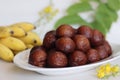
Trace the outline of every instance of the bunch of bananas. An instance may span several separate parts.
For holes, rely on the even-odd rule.
[[[34,46],[40,45],[42,44],[41,40],[38,35],[34,32],[31,30],[35,29],[35,26],[33,24],[25,22],[19,22],[21,23],[17,23],[6,27],[2,27],[1,25],[0,30],[0,58],[6,61],[11,62],[12,62],[12,61],[14,57],[14,55],[18,54],[17,53],[26,49],[32,48]]]

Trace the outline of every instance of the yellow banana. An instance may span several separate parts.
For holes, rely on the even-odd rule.
[[[13,24],[20,27],[24,29],[22,30],[25,30],[27,32],[32,30],[36,28],[35,27],[33,24],[26,22],[21,22],[19,23]]]
[[[4,60],[9,62],[13,61],[14,55],[12,51],[7,47],[2,44],[0,44],[0,58]]]
[[[25,43],[20,40],[16,38],[12,37],[8,37],[0,39],[0,43],[4,45],[13,50],[17,50],[17,51],[21,50],[25,50],[26,48],[25,44],[23,44]]]
[[[14,51],[13,49],[13,54],[15,55],[22,51],[23,50],[18,51]]]
[[[31,44],[25,44],[27,48],[25,49],[29,49],[33,47],[33,45]],[[14,55],[15,55],[22,51],[22,50],[17,51],[13,50]]]
[[[26,44],[27,49],[29,49],[33,47],[35,45],[30,44]]]
[[[21,40],[26,44],[39,45],[43,44],[42,43],[41,40],[38,35],[34,32],[27,32],[27,35],[23,37],[19,37],[20,41]]]
[[[26,35],[27,33],[20,27],[15,25],[11,25],[9,28],[13,31],[12,36],[17,37],[21,37]]]
[[[13,51],[14,56],[15,55],[19,53],[19,51]]]
[[[31,44],[25,44],[27,48],[25,49],[29,49],[33,47],[33,45]],[[20,52],[24,50],[18,50],[20,51],[16,50],[18,51],[14,50],[13,51],[14,55],[18,54]]]
[[[0,27],[0,38],[4,38],[10,36],[12,32],[13,33],[14,32],[7,27]]]

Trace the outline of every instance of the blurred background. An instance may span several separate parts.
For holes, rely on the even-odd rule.
[[[82,19],[87,22],[78,22],[82,24],[79,24],[75,22],[77,24],[70,24],[77,28],[79,26],[83,24],[87,25],[93,26],[89,24],[88,23],[94,20],[95,19],[99,21],[103,20],[102,19],[101,17],[104,17],[106,14],[103,16],[97,16],[102,20],[100,20],[94,16],[98,12],[99,12],[98,4],[101,0],[9,0],[0,0],[0,26],[6,26],[14,23],[21,22],[30,22],[34,24],[38,27],[37,30],[35,30],[40,36],[43,40],[43,38],[46,32],[52,29],[55,29],[56,27],[55,25],[57,24],[58,25],[63,22],[60,22],[60,19],[64,18],[64,16],[70,16],[75,14],[79,14]],[[102,29],[97,27],[97,29],[99,29],[105,33],[108,40],[109,41],[113,43],[120,44],[120,36],[119,38],[120,32],[120,10],[119,10],[120,8],[116,10],[116,6],[114,9],[113,5],[117,3],[112,4],[112,1],[115,1],[113,0],[109,0],[110,2],[111,3],[106,5],[110,8],[111,8],[111,11],[108,11],[108,15],[109,13],[111,16],[115,16],[116,18],[116,20],[112,21],[110,25],[108,30],[106,30],[103,27]],[[49,16],[49,12],[51,8],[55,14],[52,17],[52,19],[50,15],[50,19],[46,19],[46,17],[44,18],[40,16]],[[103,13],[107,13],[103,5],[102,8],[99,9],[103,9]],[[70,23],[70,21],[66,21],[68,20],[66,18],[64,23]],[[109,18],[108,16],[104,18],[106,21],[110,19]],[[86,3],[90,2],[88,1],[93,1],[89,3],[92,6],[87,5]],[[79,12],[78,7],[82,8],[81,9],[80,13],[77,13],[78,12]],[[78,4],[84,5],[82,7],[80,6],[75,6]],[[47,12],[42,14],[46,8],[47,8]],[[103,0],[105,5],[107,0]],[[86,4],[85,5],[81,4],[82,2],[82,1]],[[118,13],[116,14],[111,15],[113,13]],[[102,25],[107,24],[107,22],[106,22]],[[48,15],[42,15],[45,14],[48,13]],[[118,2],[118,7],[120,7]],[[100,24],[99,27],[102,27]],[[73,22],[72,19],[71,19],[72,23]],[[73,14],[70,13],[72,13],[73,11]],[[69,17],[68,19],[70,20]],[[96,23],[95,26],[97,25]],[[56,10],[56,14],[55,12]],[[94,12],[95,10],[95,14]],[[115,17],[111,17],[113,18]]]

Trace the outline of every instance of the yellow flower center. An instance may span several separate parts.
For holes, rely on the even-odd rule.
[[[120,69],[119,66],[113,66],[111,70],[111,71],[117,73],[115,72],[119,72]]]
[[[111,65],[110,64],[106,64],[105,66],[105,70],[106,74],[110,74],[111,72]]]
[[[103,78],[105,75],[106,74],[102,71],[98,73],[97,76],[99,78]]]
[[[44,11],[46,13],[51,13],[52,12],[52,8],[53,7],[49,6],[45,8]]]

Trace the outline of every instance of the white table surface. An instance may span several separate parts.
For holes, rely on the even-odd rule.
[[[22,21],[35,22],[38,18],[38,14],[37,12],[47,5],[49,0],[0,0],[0,26],[5,25],[13,24],[13,23]],[[0,60],[0,80],[98,80],[95,75],[96,70],[85,71],[87,72],[72,75],[58,76],[47,76],[38,74],[38,73],[25,70],[21,69],[14,65],[14,63],[10,63]],[[115,43],[120,44],[120,16],[117,22],[113,24],[111,29],[107,36],[108,41]],[[75,0],[53,0],[55,4],[56,8],[57,8],[61,11],[59,12],[63,12],[67,6],[68,7],[72,2],[75,2]],[[119,64],[120,66],[120,59],[119,59],[112,62],[110,63],[115,64]],[[120,80],[120,76],[113,78],[112,77],[108,80]],[[46,31],[49,30],[48,28]],[[120,12],[118,14],[120,15]],[[59,16],[61,16],[60,14]],[[57,18],[59,18],[58,16]]]

